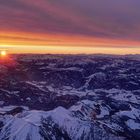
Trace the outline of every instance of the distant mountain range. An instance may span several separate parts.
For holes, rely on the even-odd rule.
[[[11,55],[12,64],[2,63],[0,65],[0,140],[139,140],[140,138],[140,55],[128,55],[124,56],[104,55]]]

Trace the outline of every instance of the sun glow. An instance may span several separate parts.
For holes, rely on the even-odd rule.
[[[7,52],[5,50],[1,50],[3,51],[0,51],[0,54],[2,57],[7,56]]]

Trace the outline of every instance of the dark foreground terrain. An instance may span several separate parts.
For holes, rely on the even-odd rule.
[[[1,63],[0,66],[0,140],[140,140],[140,56],[138,55],[121,56],[101,55],[12,55],[9,63]]]

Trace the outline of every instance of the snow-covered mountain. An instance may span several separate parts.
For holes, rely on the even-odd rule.
[[[107,132],[101,125],[103,125],[102,123],[99,125],[100,122],[91,119],[93,118],[89,116],[82,117],[78,116],[78,110],[74,110],[75,107],[73,107],[69,110],[66,109],[62,107],[57,107],[57,108],[51,111],[46,111],[48,112],[42,111],[34,111],[36,110],[28,111],[24,111],[13,116],[14,115],[4,115],[6,116],[1,118],[2,129],[1,127],[0,139],[7,140],[5,139],[14,140],[24,140],[28,139],[37,140],[51,139],[58,140],[73,140],[71,139],[77,140],[82,139],[86,140],[99,139],[111,139],[115,138],[120,140],[125,138],[120,137],[118,138],[112,133]]]
[[[123,56],[103,55],[17,55],[15,56],[11,56],[14,62],[15,61],[14,65],[0,64],[0,140],[128,140],[140,140],[140,65],[140,61],[138,55]]]

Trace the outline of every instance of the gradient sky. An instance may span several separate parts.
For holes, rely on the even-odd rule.
[[[67,53],[114,53],[112,54],[140,53],[140,0],[0,0],[0,49],[5,49],[13,53]]]

